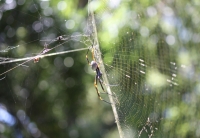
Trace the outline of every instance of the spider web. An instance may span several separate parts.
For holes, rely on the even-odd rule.
[[[86,27],[85,31],[74,32],[74,30],[68,32],[63,30],[62,26],[57,26],[51,20],[62,22],[56,17],[43,16],[42,12],[43,4],[39,5],[36,1],[27,1],[27,9],[18,9],[14,10],[25,15],[30,22],[25,22],[20,18],[13,18],[7,14],[10,10],[16,8],[11,6],[6,6],[12,2],[17,2],[14,4],[23,5],[23,0],[16,1],[12,0],[1,6],[1,20],[7,16],[7,26],[5,30],[6,33],[1,33],[1,60],[2,65],[1,72],[2,73],[14,67],[18,66],[16,69],[1,75],[1,103],[4,103],[3,108],[10,107],[9,111],[16,115],[24,128],[28,128],[26,121],[29,121],[29,130],[23,132],[26,137],[46,137],[45,132],[54,136],[58,130],[56,126],[49,132],[47,129],[51,123],[44,119],[44,115],[50,112],[43,113],[42,107],[47,107],[47,111],[52,109],[55,116],[50,116],[51,120],[57,123],[60,128],[65,129],[69,126],[67,132],[69,137],[78,137],[78,129],[82,130],[89,129],[84,121],[94,120],[93,114],[98,114],[107,113],[101,119],[111,126],[113,126],[112,121],[109,110],[100,110],[99,103],[92,114],[88,114],[82,113],[77,120],[74,119],[77,114],[74,110],[85,103],[83,96],[91,100],[90,95],[87,97],[81,92],[86,89],[82,82],[89,80],[91,82],[95,79],[84,78],[80,72],[86,72],[90,74],[84,58],[85,53],[76,54],[74,50],[81,51],[82,48],[86,49],[93,44],[96,62],[97,61],[103,74],[104,86],[111,95],[109,95],[120,137],[128,138],[137,137],[200,137],[198,121],[199,87],[198,70],[199,66],[198,48],[187,46],[189,42],[196,47],[199,42],[199,38],[198,27],[191,28],[183,23],[189,20],[185,16],[193,13],[195,8],[191,5],[187,5],[190,10],[187,14],[182,10],[180,2],[175,3],[156,1],[152,3],[147,3],[125,0],[119,0],[89,1],[88,17],[88,21],[84,20],[80,26]],[[74,61],[79,61],[80,65],[74,65],[74,72],[75,76],[70,76],[70,65],[66,64],[68,68],[63,68],[63,61],[64,57],[60,56],[54,58],[54,54],[63,54],[66,50],[66,53],[73,52],[67,56],[74,57]],[[81,136],[86,137],[99,137],[104,134],[105,129],[96,128],[92,125],[92,132],[88,133],[83,132]],[[40,55],[41,56],[51,56],[48,58],[43,58],[36,64],[33,63],[34,58],[45,48],[45,43],[53,49]],[[32,39],[26,39],[23,27],[31,33]],[[12,34],[18,34],[22,41],[13,38]],[[38,128],[35,123],[30,121],[29,117],[37,119],[33,120],[38,123]],[[89,107],[96,102],[86,102],[87,107]],[[21,62],[31,60],[31,61],[25,64],[21,64]],[[94,93],[94,88],[90,84],[92,93]],[[91,112],[91,109],[84,108],[85,111]],[[29,133],[31,129],[38,133]],[[73,61],[69,57],[65,61]],[[11,25],[15,20],[16,26]],[[75,17],[80,18],[71,14],[71,18]],[[71,124],[76,124],[77,129]],[[79,86],[72,90],[73,86]],[[193,19],[193,23],[198,21]],[[55,66],[50,66],[51,62]],[[90,91],[89,86],[86,91]],[[65,120],[63,114],[67,116]],[[59,133],[61,138],[63,133]],[[16,126],[17,130],[21,127]],[[83,42],[85,46],[81,47]],[[11,64],[4,63],[15,62]],[[67,96],[66,100],[62,98]],[[63,40],[58,37],[62,36]],[[99,135],[99,131],[103,134]],[[19,26],[24,26],[18,29]]]
[[[113,95],[116,95],[117,99],[114,104],[113,109],[120,136],[124,138],[141,137],[197,137],[198,128],[187,129],[192,121],[198,119],[198,115],[194,114],[199,110],[191,107],[198,106],[199,100],[193,97],[198,93],[195,87],[199,85],[199,80],[197,85],[193,85],[196,81],[190,78],[198,73],[199,66],[195,66],[191,61],[197,62],[199,58],[197,58],[197,52],[190,52],[197,48],[188,47],[185,39],[190,39],[188,35],[189,33],[187,29],[192,29],[183,23],[186,19],[185,12],[181,13],[175,8],[178,8],[171,3],[158,1],[153,3],[145,4],[139,2],[126,0],[116,1],[109,0],[101,1],[96,0],[90,2],[90,10],[94,13],[96,32],[98,39],[96,48],[96,59],[99,63],[104,75],[104,79],[108,79],[108,87],[107,91],[111,91]],[[192,119],[189,113],[185,113],[192,110],[193,119]],[[110,98],[111,102],[115,96],[111,96]],[[193,40],[193,45],[197,44],[194,39]],[[188,55],[192,56],[190,59]],[[194,28],[194,34],[196,32]]]

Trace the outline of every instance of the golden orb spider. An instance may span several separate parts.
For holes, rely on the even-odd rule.
[[[111,104],[111,103],[101,98],[100,93],[97,86],[97,84],[98,80],[100,84],[103,91],[108,94],[103,87],[102,82],[103,84],[102,78],[101,80],[102,76],[102,72],[101,72],[99,67],[96,61],[95,62],[94,54],[93,45],[92,48],[92,52],[91,50],[92,54],[93,61],[90,62],[88,58],[88,56],[89,48],[86,55],[86,59],[88,63],[92,68],[92,70],[96,71],[96,74],[94,82],[94,86],[96,90],[98,96],[100,100],[101,100],[107,103]]]

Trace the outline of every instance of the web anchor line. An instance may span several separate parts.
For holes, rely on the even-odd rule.
[[[44,47],[44,48],[41,52],[40,51],[38,55],[31,57],[16,59],[12,59],[5,61],[0,62],[0,66],[2,64],[12,63],[16,62],[25,61],[4,72],[0,74],[0,76],[1,76],[9,72],[18,67],[22,66],[26,63],[33,60],[35,64],[37,62],[38,62],[40,58],[51,56],[63,54],[68,53],[79,51],[86,50],[89,48],[83,48],[72,50],[58,52],[54,53],[46,54],[46,53],[51,51],[56,48],[66,43],[73,38],[77,37],[78,36],[86,36],[87,38],[87,35],[74,35],[76,36],[72,36],[66,37],[64,38],[60,36],[50,42],[51,43],[46,44],[45,42]],[[52,48],[48,48],[48,46],[55,40],[64,40],[64,42],[60,44],[59,44]]]
[[[105,83],[105,84],[109,84],[108,81],[105,70],[104,64],[102,63],[103,60],[102,59],[100,50],[99,45],[97,34],[97,31],[95,21],[94,15],[93,11],[89,10],[91,9],[90,6],[91,0],[89,0],[88,3],[89,7],[88,5],[88,15],[91,20],[90,19],[91,25],[92,35],[94,42],[93,49],[94,47],[94,55],[96,60],[97,58],[97,62],[100,63],[100,68],[102,72],[102,76]],[[124,132],[122,130],[121,125],[119,120],[119,116],[117,110],[116,104],[111,104],[111,105],[117,126],[120,138],[124,138]],[[115,99],[114,101],[111,90],[109,85],[104,85],[106,86],[106,90],[108,94],[109,92],[108,96],[110,100],[111,103],[114,103]],[[101,62],[99,62],[100,60]]]

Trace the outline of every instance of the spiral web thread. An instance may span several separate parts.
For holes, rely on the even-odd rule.
[[[89,8],[93,8],[95,4],[100,5],[95,11],[89,10],[89,22],[93,31],[95,59],[100,65],[101,70],[104,75],[103,78],[105,83],[110,85],[105,85],[109,94],[116,95],[116,100],[113,96],[109,96],[111,102],[116,104],[112,104],[113,111],[119,132],[120,138],[145,137],[172,137],[180,135],[176,129],[181,125],[181,119],[177,119],[179,108],[183,102],[181,94],[184,94],[186,89],[189,90],[188,85],[191,85],[182,73],[189,71],[186,66],[179,61],[179,47],[181,43],[171,46],[172,45],[166,38],[167,36],[160,27],[160,23],[158,20],[158,24],[143,24],[143,22],[150,20],[144,13],[145,8],[138,8],[136,2],[126,1],[120,1],[118,5],[113,7],[109,5],[110,3],[114,4],[115,2],[111,0],[97,1],[89,1]],[[106,40],[110,37],[104,37],[110,30],[117,34],[114,39]],[[116,18],[117,14],[121,13],[123,15]],[[104,34],[97,39],[97,35]],[[125,8],[127,12],[122,13]],[[114,27],[118,25],[119,29]],[[136,7],[134,10],[130,8]],[[120,9],[123,9],[120,13]]]

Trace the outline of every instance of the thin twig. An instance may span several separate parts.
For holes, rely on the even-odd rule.
[[[89,0],[88,5],[89,18],[91,18],[92,28],[89,29],[92,29],[93,36],[92,36],[94,40],[94,43],[95,55],[99,57],[94,57],[97,59],[102,62],[98,62],[100,63],[100,68],[103,75],[103,79],[106,84],[109,84],[106,74],[105,69],[101,55],[101,50],[100,52],[99,44],[97,36],[97,31],[95,21],[94,15],[93,11],[90,10],[90,2],[93,0]],[[124,136],[119,120],[118,112],[117,111],[116,104],[111,104],[113,112],[115,119],[118,129],[120,137],[120,138],[124,138]],[[115,103],[115,99],[114,101],[111,90],[109,85],[105,85],[106,87],[107,92],[109,95],[108,94],[111,103]]]

